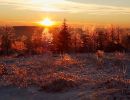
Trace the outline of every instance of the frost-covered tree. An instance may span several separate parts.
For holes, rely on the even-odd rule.
[[[66,23],[66,20],[64,20],[63,25],[58,37],[58,48],[59,50],[58,51],[62,53],[66,53],[69,52],[70,48],[70,41],[71,37],[69,31],[68,32],[68,27]]]
[[[1,40],[1,54],[9,55],[9,54],[13,52],[12,44],[13,44],[16,38],[15,37],[15,32],[13,27],[2,27],[0,28]]]

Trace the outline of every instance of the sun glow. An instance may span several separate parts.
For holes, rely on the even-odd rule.
[[[53,26],[54,25],[54,21],[50,20],[52,19],[46,18],[42,21],[38,23],[41,25],[46,26],[48,26],[46,27]]]

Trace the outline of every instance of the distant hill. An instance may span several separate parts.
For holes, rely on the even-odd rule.
[[[44,27],[36,26],[13,26],[13,27],[15,31],[16,35],[20,36],[25,35],[25,36],[29,36],[37,30],[37,31],[41,31],[41,33],[44,29]]]

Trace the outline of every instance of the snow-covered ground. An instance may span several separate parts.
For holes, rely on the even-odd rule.
[[[1,57],[0,60],[0,100],[114,100],[112,99],[119,100],[117,99],[125,100],[129,100],[130,98],[130,79],[129,81],[130,75],[130,54],[125,54],[117,55],[113,53],[109,54],[104,54],[100,62],[100,57],[98,60],[95,54],[69,54],[71,55],[66,54],[62,56],[59,55],[49,54],[32,56],[15,58],[9,57]]]

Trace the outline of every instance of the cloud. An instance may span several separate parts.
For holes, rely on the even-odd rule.
[[[54,0],[56,1],[52,0],[27,0],[29,1],[23,0],[0,0],[0,5],[11,5],[15,7],[15,9],[24,10],[38,11],[47,12],[53,12],[70,13],[77,13],[94,14],[99,15],[116,14],[130,14],[130,7],[122,7],[114,6],[110,6],[95,4],[80,3],[76,2],[69,1],[63,0]]]

